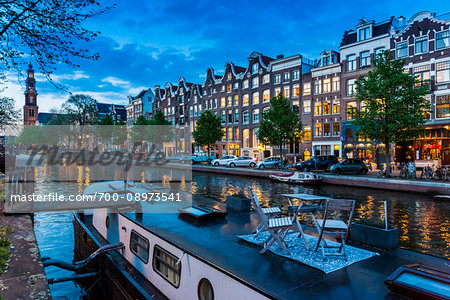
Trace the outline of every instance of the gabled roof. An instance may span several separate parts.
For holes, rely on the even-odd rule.
[[[389,33],[392,23],[393,16],[390,19],[379,23],[374,24],[373,23],[373,21],[367,21],[367,25],[372,24],[374,25],[373,26],[372,38],[380,36]],[[357,42],[357,30],[351,29],[353,30],[346,31],[345,30],[344,35],[340,45],[341,47],[353,44]],[[361,26],[361,19],[357,26]]]

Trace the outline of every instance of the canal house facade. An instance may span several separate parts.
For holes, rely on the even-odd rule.
[[[396,161],[414,160],[418,162],[434,161],[439,164],[450,165],[450,133],[449,129],[450,121],[450,42],[449,38],[450,30],[450,13],[437,16],[433,13],[427,12],[419,12],[407,21],[403,19],[404,24],[392,37],[390,44],[391,51],[395,58],[406,60],[405,71],[416,75],[420,85],[428,88],[429,93],[426,97],[430,103],[429,119],[425,126],[424,131],[415,142],[396,145]]]
[[[232,61],[225,64],[223,74],[217,74],[213,67],[206,69],[205,81],[201,83],[187,83],[182,76],[177,84],[168,83],[163,87],[156,86],[150,115],[156,110],[160,110],[172,124],[188,126],[192,131],[201,113],[207,110],[219,116],[225,131],[222,140],[216,143],[214,151],[218,155],[251,156],[258,159],[281,153],[279,147],[267,147],[256,138],[263,112],[270,107],[270,99],[280,93],[290,100],[294,110],[298,112],[303,124],[302,140],[292,141],[282,151],[287,157],[306,160],[315,155],[335,155],[342,158],[359,158],[367,162],[384,163],[384,147],[391,147],[394,161],[401,162],[416,160],[434,160],[450,165],[450,135],[448,131],[450,124],[450,54],[449,41],[450,13],[438,16],[428,12],[420,12],[409,19],[392,17],[380,22],[363,18],[350,30],[344,32],[338,51],[324,50],[316,61],[306,59],[300,55],[269,57],[257,52],[250,53],[247,66],[237,66]],[[354,95],[358,78],[366,75],[373,68],[375,56],[385,50],[390,50],[395,57],[406,61],[405,71],[411,72],[421,79],[421,84],[428,86],[430,92],[427,96],[430,102],[429,120],[422,135],[414,142],[394,145],[387,145],[367,139],[357,134],[358,130],[352,123],[354,113],[362,108]],[[168,148],[171,154],[186,148],[186,141],[184,146],[178,149],[175,144]],[[191,143],[189,147],[194,152],[206,149]]]

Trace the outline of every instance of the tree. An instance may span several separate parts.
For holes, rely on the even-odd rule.
[[[210,149],[216,142],[221,140],[224,134],[223,130],[223,126],[221,125],[221,121],[219,117],[209,111],[206,111],[201,114],[199,119],[198,119],[196,127],[193,132],[192,135],[194,139],[196,144],[200,146],[207,146],[208,156],[210,155]]]
[[[405,60],[395,60],[389,51],[385,51],[375,58],[373,70],[369,71],[367,77],[361,77],[356,84],[356,99],[364,109],[354,112],[355,118],[352,122],[359,128],[357,133],[367,138],[384,143],[387,168],[387,176],[390,176],[390,144],[413,140],[423,128],[423,126],[427,119],[426,114],[430,112],[430,103],[423,97],[428,93],[427,88],[418,81],[413,74],[403,72]]]
[[[51,80],[50,75],[57,65],[62,63],[74,67],[79,67],[72,59],[79,58],[97,60],[99,53],[91,53],[83,44],[94,40],[100,32],[89,30],[84,27],[84,23],[90,19],[108,12],[113,7],[104,7],[98,2],[94,0],[15,0],[13,1],[0,1],[0,58],[1,70],[22,69],[22,65],[27,63],[30,56],[36,61],[42,74]]]
[[[149,125],[171,125],[171,122],[167,120],[162,112],[158,110],[159,111],[156,111],[154,115],[152,121],[151,119]]]
[[[14,99],[7,97],[0,97],[0,127],[7,125],[11,125],[17,122],[17,121],[19,117],[19,111],[15,109],[14,105],[15,103]]]
[[[282,152],[283,146],[289,142],[301,137],[302,125],[298,112],[294,111],[289,100],[283,97],[281,93],[274,97],[270,100],[271,108],[264,112],[257,135],[259,140],[265,145],[276,146],[280,146],[280,156],[282,159]]]
[[[74,95],[70,95],[69,99],[62,105],[63,109],[71,118],[75,124],[80,125],[91,125],[96,123],[98,117],[97,102],[95,99],[87,95],[79,94]]]

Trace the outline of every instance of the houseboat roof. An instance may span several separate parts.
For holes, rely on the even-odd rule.
[[[121,213],[126,217],[174,245],[184,250],[188,253],[234,275],[243,281],[278,299],[360,299],[363,294],[366,299],[382,299],[391,293],[384,283],[385,279],[399,267],[403,265],[416,263],[442,269],[447,260],[402,249],[397,249],[393,251],[383,251],[377,256],[358,262],[339,270],[326,274],[321,271],[295,261],[267,252],[263,255],[258,254],[261,248],[239,240],[238,235],[250,234],[259,223],[258,215],[253,212],[247,213],[228,211],[227,217],[223,219],[198,223],[191,222],[175,213],[158,214],[154,213],[145,213],[138,217],[135,213]],[[194,194],[194,203],[211,205],[211,200]],[[214,206],[223,208],[223,204],[214,201]]]

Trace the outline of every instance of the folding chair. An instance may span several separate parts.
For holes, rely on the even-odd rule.
[[[348,235],[350,228],[355,205],[355,200],[334,199],[330,199],[326,201],[326,206],[323,219],[314,219],[317,228],[319,232],[319,237],[315,249],[316,252],[320,246],[322,250],[323,258],[325,261],[325,255],[334,255],[338,256],[342,255],[347,261],[346,248],[345,241]],[[341,235],[341,242],[339,246],[334,246],[328,245],[323,235],[325,233],[335,233]],[[342,219],[329,219],[330,213],[332,211],[336,211],[345,212],[349,213],[349,218],[346,224]],[[336,248],[340,250],[336,253],[325,254],[325,248]]]
[[[281,209],[278,207],[270,207],[266,208],[261,208],[262,212],[267,216],[270,218],[276,217],[277,216],[281,213]],[[256,202],[259,207],[259,201],[256,195],[253,193],[251,188],[249,186],[248,190],[255,207],[256,209]],[[261,221],[260,224],[253,230],[253,234],[254,232],[256,236],[265,229],[265,225]]]
[[[264,243],[263,248],[260,252],[260,254],[264,254],[270,247],[273,243],[277,242],[287,255],[291,254],[290,253],[284,240],[284,236],[286,235],[290,228],[293,222],[293,219],[288,217],[271,218],[266,214],[263,211],[256,196],[249,187],[250,196],[255,206],[256,210],[261,219],[261,223],[262,227],[257,234],[266,228],[270,235],[270,236]]]

